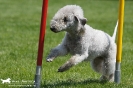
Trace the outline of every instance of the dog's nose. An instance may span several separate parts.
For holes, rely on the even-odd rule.
[[[56,28],[54,27],[50,27],[51,31],[56,32]]]

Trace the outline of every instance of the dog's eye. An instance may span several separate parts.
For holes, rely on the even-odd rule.
[[[64,17],[63,21],[65,22],[69,21],[67,19],[67,17]]]

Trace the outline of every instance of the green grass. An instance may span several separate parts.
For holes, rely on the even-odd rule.
[[[85,62],[79,64],[67,71],[62,73],[57,73],[57,69],[71,57],[68,55],[63,57],[59,57],[55,61],[51,63],[46,63],[45,59],[51,49],[60,43],[64,34],[64,32],[59,33],[55,34],[49,30],[49,25],[50,21],[58,9],[68,4],[78,4],[83,8],[85,17],[88,19],[88,24],[94,28],[103,30],[109,34],[112,35],[116,22],[118,15],[118,6],[119,4],[117,0],[115,1],[101,0],[103,1],[93,0],[49,0],[48,14],[47,19],[47,27],[45,39],[44,57],[42,68],[42,87],[47,88],[133,88],[133,69],[132,65],[133,61],[133,36],[132,27],[133,21],[132,17],[133,11],[132,12],[133,6],[133,1],[126,1],[125,6],[125,22],[124,26],[123,47],[123,51],[121,67],[121,83],[119,84],[104,82],[99,82],[100,75],[92,70],[89,63]],[[42,0],[0,0],[0,79],[4,79],[11,78],[12,82],[11,84],[16,84],[16,85],[20,84],[24,85],[25,84],[31,84],[34,79],[35,74],[36,62],[38,46],[39,30],[40,26],[41,10]],[[8,84],[2,84],[0,80],[0,88],[13,88]],[[31,82],[24,83],[23,80],[29,81]],[[19,88],[18,86],[14,88]]]

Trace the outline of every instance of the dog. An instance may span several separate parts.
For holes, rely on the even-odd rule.
[[[12,79],[9,78],[5,80],[1,79],[3,85],[5,83],[10,83],[11,81],[10,80]]]
[[[46,59],[47,62],[49,62],[53,61],[56,57],[61,56],[63,56],[69,53],[70,54],[72,55],[71,58],[58,69],[58,72],[63,72],[67,70],[73,66],[81,62],[86,60],[90,61],[90,62],[92,69],[101,74],[100,80],[106,80],[111,82],[114,81],[114,77],[116,58],[116,48],[115,39],[117,28],[117,24],[116,26],[112,37],[106,33],[100,30],[95,29],[86,24],[87,20],[84,16],[83,13],[83,11],[81,7],[77,5],[67,5],[57,11],[50,23],[50,30],[56,33],[63,31],[67,32],[66,33],[65,36],[60,44],[56,47],[51,50],[50,53]]]

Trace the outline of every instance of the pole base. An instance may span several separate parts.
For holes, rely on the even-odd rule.
[[[36,69],[35,79],[34,88],[40,88],[41,84],[41,66],[37,66]]]
[[[121,79],[121,74],[120,67],[120,63],[118,62],[116,62],[116,66],[115,75],[115,80],[114,78],[115,83],[119,84]]]

